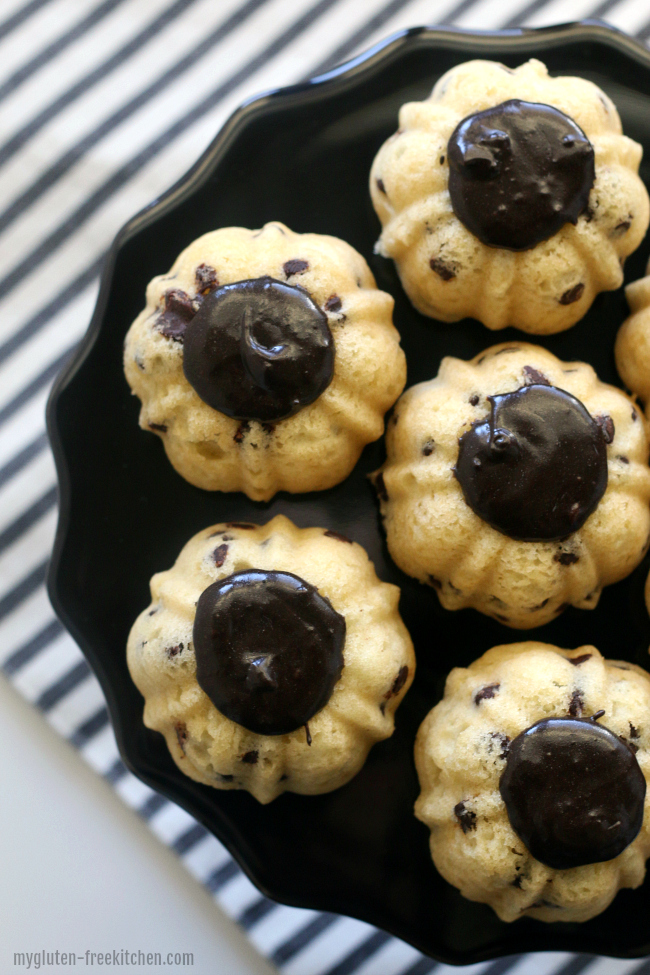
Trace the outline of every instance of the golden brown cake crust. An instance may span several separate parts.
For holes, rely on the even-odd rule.
[[[593,83],[577,77],[550,78],[543,63],[533,59],[513,70],[495,62],[476,60],[454,67],[441,78],[426,101],[405,104],[400,110],[398,131],[382,146],[373,163],[370,179],[370,194],[383,227],[377,246],[378,253],[394,259],[406,293],[419,312],[450,323],[471,315],[492,330],[512,325],[532,334],[550,334],[567,329],[583,317],[598,292],[618,288],[623,282],[622,261],[638,247],[647,230],[650,213],[647,191],[638,175],[642,147],[622,134],[620,118],[611,100]],[[556,107],[579,125],[594,147],[596,176],[587,208],[576,224],[566,223],[556,234],[527,251],[517,252],[482,244],[454,214],[448,188],[448,141],[457,124],[468,115],[497,105],[512,98]]]
[[[468,899],[489,904],[505,922],[527,915],[543,921],[585,921],[603,911],[622,887],[638,887],[644,880],[646,859],[650,853],[650,793],[646,793],[644,821],[639,835],[613,860],[556,871],[535,859],[512,829],[499,787],[510,741],[535,722],[548,717],[589,716],[604,708],[601,724],[631,744],[647,783],[650,773],[650,674],[631,663],[603,659],[597,649],[588,645],[569,651],[535,641],[494,647],[467,668],[455,668],[448,677],[443,700],[427,715],[418,733],[414,754],[422,791],[415,807],[416,816],[431,829],[430,850],[437,870]]]
[[[178,768],[193,779],[219,789],[247,789],[261,802],[266,804],[286,790],[308,795],[328,792],[346,783],[360,770],[373,744],[392,735],[395,711],[412,682],[416,665],[412,643],[398,611],[399,588],[380,581],[363,547],[322,528],[299,529],[280,514],[265,525],[220,524],[203,530],[186,543],[172,569],[156,574],[151,581],[152,602],[137,618],[128,639],[127,658],[132,678],[145,699],[144,723],[162,733]],[[197,683],[193,631],[196,601],[208,586],[235,573],[254,568],[292,573],[312,584],[346,620],[343,671],[327,704],[308,721],[311,745],[304,727],[285,735],[258,735],[222,715]]]
[[[397,403],[387,434],[387,459],[381,471],[383,481],[379,495],[390,555],[403,571],[436,589],[442,605],[449,610],[470,606],[512,627],[527,629],[550,621],[568,604],[587,609],[596,607],[602,587],[625,577],[637,566],[647,549],[650,529],[650,476],[646,427],[642,414],[623,391],[599,381],[591,365],[561,361],[545,349],[520,341],[493,346],[468,362],[450,357],[443,359],[437,378],[409,388]],[[612,440],[607,446],[608,484],[604,495],[582,527],[561,541],[521,542],[495,530],[468,506],[455,473],[461,435],[489,412],[488,397],[516,390],[528,383],[531,369],[542,373],[551,384],[574,395],[593,417],[609,417],[613,423]]]
[[[243,491],[253,500],[268,500],[278,491],[302,492],[328,489],[349,475],[365,445],[382,436],[384,414],[400,395],[406,379],[406,364],[392,320],[393,298],[378,289],[365,260],[349,244],[330,236],[294,233],[277,221],[256,231],[242,228],[224,228],[207,234],[191,243],[179,256],[168,274],[154,278],[148,286],[146,307],[131,326],[125,342],[124,369],[132,390],[141,400],[140,427],[160,436],[172,465],[189,482],[206,490]],[[198,290],[197,271],[201,267],[213,270],[219,285],[266,276],[306,289],[326,315],[335,346],[334,376],[327,389],[313,402],[288,418],[272,423],[236,420],[205,404],[183,374],[183,345],[163,335],[157,325],[169,290],[179,290],[194,300]]]
[[[627,388],[640,397],[646,407],[646,417],[650,406],[650,261],[646,270],[646,276],[631,283],[625,289],[626,296],[631,313],[621,326],[617,335],[615,350],[617,370]]]

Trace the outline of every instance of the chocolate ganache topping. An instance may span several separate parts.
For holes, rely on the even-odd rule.
[[[312,585],[291,573],[252,569],[236,573],[209,586],[199,597],[193,631],[198,683],[222,714],[253,732],[266,735],[286,734],[302,726],[327,703],[342,671],[346,621]]]
[[[453,210],[462,223],[484,244],[519,251],[529,249],[558,232],[566,222],[575,223],[586,208],[595,177],[594,149],[581,128],[569,117],[554,107],[513,99],[463,119],[455,129],[448,143],[449,172],[449,189]]]
[[[185,331],[183,365],[185,376],[204,402],[230,417],[267,422],[290,417],[315,400],[331,383],[334,367],[334,346],[326,315],[304,289],[286,284],[267,276],[224,285],[207,295]]]
[[[489,397],[491,413],[477,422],[459,439],[459,453],[455,473],[467,502],[477,515],[497,530],[514,539],[524,541],[558,540],[578,530],[597,506],[607,487],[606,443],[602,430],[580,401],[567,392],[549,385],[533,384],[509,393]]]
[[[645,778],[631,749],[611,731],[588,718],[543,718],[523,732],[510,744],[506,767],[500,779],[500,790],[513,829],[536,859],[556,870],[609,860],[617,856],[634,840],[642,827],[646,786]]]

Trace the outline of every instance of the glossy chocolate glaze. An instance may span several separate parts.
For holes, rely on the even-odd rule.
[[[294,574],[252,569],[237,573],[214,583],[204,590],[198,601],[193,631],[198,683],[222,714],[253,732],[266,735],[278,735],[291,732],[302,726],[326,704],[342,671],[346,621],[314,587]]]
[[[287,418],[315,400],[331,383],[334,367],[334,346],[326,315],[303,288],[291,286],[268,276],[221,286],[207,295],[185,331],[183,367],[185,376],[204,402],[230,417],[266,422]]]
[[[463,119],[455,129],[448,143],[449,173],[449,191],[454,212],[464,225],[484,244],[518,251],[529,249],[558,232],[566,222],[576,223],[580,214],[586,210],[595,175],[593,147],[580,127],[569,117],[552,106],[513,99]]]
[[[605,438],[601,427],[590,415],[580,401],[567,392],[549,385],[533,384],[505,394],[489,397],[491,413],[473,425],[459,440],[459,453],[455,473],[468,504],[482,519],[507,536],[523,541],[558,540],[578,530],[595,509],[607,487],[607,462]]]
[[[500,779],[500,790],[512,827],[536,859],[554,869],[566,869],[586,864],[610,860],[617,856],[634,840],[642,826],[646,788],[645,779],[631,748],[607,728],[585,718],[548,718],[534,724],[511,741],[505,769]]]

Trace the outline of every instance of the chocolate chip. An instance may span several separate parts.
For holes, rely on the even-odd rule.
[[[540,609],[547,605],[549,601],[550,597],[547,597],[542,601],[538,604],[532,607],[530,611],[535,611]]]
[[[227,557],[228,549],[228,544],[221,544],[216,548],[212,554],[212,557],[215,563],[218,568],[222,567]]]
[[[324,533],[325,536],[333,538],[346,543],[352,544],[352,540],[346,536],[334,530],[326,530]]]
[[[407,666],[402,666],[399,671],[390,690],[384,695],[385,699],[389,699],[392,697],[397,696],[403,687],[407,680],[409,671]]]
[[[381,471],[375,475],[373,483],[378,497],[381,501],[387,502],[389,499],[384,480],[383,473]]]
[[[234,777],[232,774],[227,774],[217,773],[217,775],[218,779],[222,781],[227,782],[233,781]]]
[[[635,756],[638,753],[639,749],[638,745],[635,744],[634,740],[630,741],[624,736],[619,736],[621,741],[623,741],[632,752]],[[629,721],[630,732],[630,736],[632,739],[636,739],[640,738],[639,733],[633,724]]]
[[[445,161],[445,155],[441,155],[440,158],[440,165],[444,165]]]
[[[384,182],[381,178],[377,178],[376,182],[377,187],[385,196],[387,193]]]
[[[523,367],[524,382],[528,385],[544,385],[551,386],[550,382],[546,376],[534,367],[527,365]]]
[[[584,292],[584,284],[580,282],[571,288],[565,291],[558,300],[561,305],[568,305],[577,301],[581,298]]]
[[[514,353],[520,351],[520,347],[508,347],[500,349],[493,355],[498,356],[504,354]]]
[[[506,603],[500,598],[493,594],[489,594],[489,602],[494,603],[503,608],[507,608],[508,604]]]
[[[167,432],[168,426],[163,424],[149,423],[149,429],[163,433]]]
[[[185,751],[185,747],[188,737],[187,729],[185,723],[181,722],[177,722],[174,727],[178,743],[180,747],[183,752]]]
[[[258,750],[251,750],[246,753],[242,756],[241,761],[247,764],[253,765],[258,763]]]
[[[151,616],[155,615],[159,610],[159,607],[155,607],[149,611],[148,615]]]
[[[570,552],[564,552],[560,551],[555,554],[554,560],[562,565],[566,566],[577,563],[579,561],[579,557],[575,554]]]
[[[474,697],[474,704],[479,705],[482,700],[494,698],[500,687],[500,683],[495,683],[484,687],[477,691]]]
[[[182,653],[184,649],[184,645],[181,641],[180,643],[174,646],[168,647],[164,650],[169,658],[172,658]]]
[[[203,263],[195,269],[196,290],[202,295],[205,295],[219,287],[215,268]]]
[[[180,289],[170,289],[164,295],[164,310],[159,314],[153,326],[165,337],[172,340],[183,342],[186,328],[190,320],[194,317],[196,310],[190,296]]]
[[[457,269],[455,265],[449,265],[439,258],[431,258],[429,264],[432,270],[444,281],[449,281],[456,277]]]
[[[480,398],[478,394],[474,394],[470,397],[469,401],[470,405],[474,406],[478,405]]]
[[[288,780],[288,775],[285,773],[283,773],[279,781],[284,781]]]
[[[579,689],[575,689],[572,694],[569,705],[568,712],[571,717],[580,717],[584,708],[584,698],[582,693]]]
[[[341,310],[342,304],[341,298],[337,294],[332,294],[327,300],[324,307],[326,311],[333,313],[337,313]]]
[[[287,278],[294,275],[303,273],[309,268],[309,264],[307,261],[300,259],[293,259],[284,263],[283,268],[285,274]]]
[[[500,756],[502,759],[506,759],[508,754],[510,742],[510,738],[504,734],[499,732],[493,732],[490,737],[491,737],[493,743],[498,745],[500,750]]]
[[[250,427],[249,421],[243,421],[238,427],[232,439],[238,444],[242,442],[244,438]]]
[[[567,658],[572,665],[578,666],[590,659],[591,659],[593,655],[589,653],[572,658]]]
[[[226,527],[239,529],[246,530],[253,530],[258,526],[248,523],[231,522],[233,523],[226,523]]]
[[[185,292],[179,289],[170,289],[165,294],[164,300],[165,304],[165,310],[177,315],[188,321],[192,318],[195,312],[195,308],[191,297]]]
[[[611,444],[613,441],[615,433],[615,425],[610,415],[599,415],[594,418],[596,422],[601,429],[604,440],[607,444]]]
[[[636,411],[637,410],[632,409],[631,413],[632,419],[635,423],[638,419],[638,415]]]
[[[632,216],[631,218],[631,214],[628,220],[623,221],[616,225],[612,232],[611,231],[610,237],[617,238],[622,236],[630,229]]]
[[[435,450],[435,443],[432,439],[428,439],[425,443],[422,448],[422,454],[425,456],[430,456]]]
[[[627,465],[631,462],[628,460],[630,459],[625,456],[621,455],[617,455],[617,459],[623,463]]]
[[[143,361],[137,353],[134,357],[134,361],[139,369],[143,371],[145,371],[145,365]]]
[[[454,813],[461,827],[464,834],[476,829],[476,813],[466,807],[464,802],[459,802],[454,808]]]

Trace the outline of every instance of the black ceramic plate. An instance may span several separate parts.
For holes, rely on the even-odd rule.
[[[187,809],[227,846],[252,880],[267,895],[285,903],[353,915],[384,928],[440,960],[466,964],[514,952],[564,950],[627,956],[650,954],[650,885],[620,894],[605,914],[585,924],[546,925],[526,919],[506,926],[488,907],[467,902],[438,876],[428,856],[428,831],[411,813],[418,789],[411,748],[418,725],[440,696],[450,667],[468,664],[493,645],[525,636],[469,610],[451,614],[441,609],[434,592],[401,574],[389,560],[367,476],[383,459],[381,442],[366,449],[350,478],[333,490],[300,496],[278,495],[269,503],[253,503],[241,494],[206,493],[187,484],[169,465],[159,440],[137,428],[138,401],[129,395],[121,364],[123,336],[142,307],[148,279],[166,270],[182,248],[205,231],[232,224],[254,228],[271,219],[286,222],[294,231],[333,234],[349,242],[368,259],[380,287],[396,297],[395,319],[409,363],[408,385],[434,376],[445,353],[468,358],[495,342],[522,337],[513,330],[493,334],[475,321],[446,326],[418,315],[404,296],[391,262],[372,256],[379,226],[369,201],[366,179],[376,150],[395,129],[400,104],[427,96],[438,77],[455,64],[473,58],[491,58],[515,66],[533,55],[545,61],[552,73],[580,75],[600,84],[618,105],[626,133],[645,146],[644,180],[650,186],[650,53],[628,38],[595,22],[549,29],[485,34],[417,28],[397,35],[351,63],[315,81],[260,97],[237,111],[202,158],[174,188],[127,224],[110,250],[90,331],[51,394],[48,418],[61,487],[61,515],[48,584],[55,609],[86,654],[105,690],[123,759],[136,775]],[[148,602],[148,580],[154,572],[170,566],[184,542],[198,530],[221,520],[266,521],[281,511],[301,526],[319,525],[339,530],[364,545],[382,578],[402,586],[401,612],[414,640],[418,659],[417,678],[399,711],[395,736],[374,748],[362,772],[346,787],[317,798],[286,794],[264,807],[243,791],[220,792],[186,779],[170,759],[162,736],[143,727],[141,697],[129,678],[124,647],[132,621]],[[650,627],[642,601],[646,564],[625,581],[606,590],[596,611],[570,610],[545,628],[525,634],[568,648],[592,642],[606,655],[647,665]],[[539,341],[563,359],[587,359],[605,381],[618,383],[613,360],[614,335],[627,313],[623,290],[599,296],[586,318],[570,331]],[[650,247],[650,238],[627,263],[626,280],[642,276]]]

